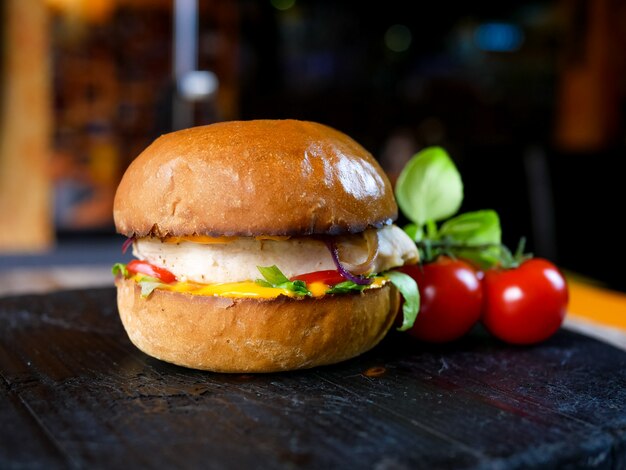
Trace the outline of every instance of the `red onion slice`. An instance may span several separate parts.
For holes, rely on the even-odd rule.
[[[125,254],[129,247],[134,243],[135,239],[135,237],[130,237],[126,239],[122,246],[122,253]]]
[[[338,246],[338,250],[339,260],[344,268],[346,270],[355,275],[363,275],[371,270],[378,255],[379,251],[378,234],[376,230],[369,229],[362,233],[367,245],[367,258],[363,262],[356,264],[341,259],[341,240]]]
[[[370,285],[374,280],[363,276],[354,275],[352,274],[344,268],[339,260],[338,249],[334,241],[330,239],[326,239],[326,244],[331,254],[332,259],[337,269],[342,276],[358,285]]]

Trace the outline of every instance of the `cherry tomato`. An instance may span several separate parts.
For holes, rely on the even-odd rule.
[[[299,280],[303,281],[308,284],[315,282],[321,282],[330,286],[347,281],[337,270],[324,270],[320,271],[312,272],[300,275],[295,276],[290,280]]]
[[[156,278],[166,283],[171,283],[176,281],[175,275],[166,269],[154,265],[142,260],[133,260],[128,263],[126,267],[129,272],[134,273],[139,273]]]
[[[421,266],[405,266],[399,270],[413,277],[417,282],[421,296],[420,309],[414,326],[409,330],[410,334],[417,338],[425,341],[438,343],[456,340],[464,335],[478,322],[481,312],[483,295],[481,285],[477,277],[477,271],[469,264],[461,260],[455,260],[445,257],[440,257],[434,262],[425,264]]]
[[[486,271],[483,281],[485,300],[482,321],[486,328],[497,338],[512,344],[530,344],[542,341],[553,335],[559,328],[565,316],[568,299],[568,288],[564,278],[555,265],[545,259],[535,258],[523,262],[519,267],[507,270],[497,269]]]

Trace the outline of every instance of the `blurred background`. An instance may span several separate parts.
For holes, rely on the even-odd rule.
[[[116,236],[111,217],[113,194],[125,168],[155,137],[175,129],[230,119],[293,118],[324,122],[354,137],[377,157],[393,180],[409,157],[425,146],[441,144],[458,164],[465,183],[464,210],[495,208],[501,216],[505,243],[513,249],[521,236],[527,236],[529,249],[572,272],[626,292],[626,279],[621,269],[626,257],[619,241],[624,202],[626,158],[626,2],[615,0],[571,0],[439,2],[289,0],[1,0],[0,13],[0,269],[12,269],[12,283],[28,283],[32,273],[19,278],[19,269],[46,265],[78,269],[83,266],[121,261],[121,236]]]

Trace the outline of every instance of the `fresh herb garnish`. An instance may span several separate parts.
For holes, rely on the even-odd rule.
[[[149,297],[152,292],[158,287],[164,283],[156,278],[148,276],[144,276],[137,281],[141,289],[141,297],[145,298]],[[118,275],[122,275],[126,279],[130,277],[130,274],[125,264],[121,263],[115,263],[112,268],[112,274],[117,276]]]
[[[388,271],[383,274],[400,292],[404,299],[403,308],[403,320],[402,325],[397,329],[400,331],[406,331],[412,327],[416,319],[420,306],[420,294],[417,284],[413,278],[407,274],[397,271]]]
[[[501,230],[498,214],[492,210],[483,210],[464,213],[453,217],[459,209],[463,200],[463,184],[458,170],[446,152],[441,147],[429,147],[416,154],[405,167],[399,176],[396,191],[398,203],[404,215],[413,222],[403,229],[415,241],[420,253],[421,262],[431,262],[441,255],[470,260],[485,268],[493,266],[502,260]],[[444,221],[438,228],[436,223]]]
[[[416,240],[421,239],[424,227],[433,222],[445,219],[455,214],[460,208],[463,198],[463,185],[460,174],[446,151],[439,147],[429,147],[416,154],[407,164],[399,175],[395,191],[398,204],[405,216],[416,225],[417,233]]]
[[[163,284],[159,279],[153,277],[147,276],[143,276],[138,282],[141,288],[141,297],[146,298],[158,287]]]
[[[113,275],[118,276],[116,275],[121,275],[125,278],[129,278],[129,273],[127,269],[125,264],[121,263],[115,263],[112,267],[111,271]]]
[[[501,228],[498,214],[492,210],[481,210],[473,212],[467,212],[447,220],[441,226],[437,234],[439,240],[444,241],[448,240],[458,245],[451,255],[473,261],[482,266],[491,266],[498,262],[501,256]]]
[[[312,296],[311,292],[307,288],[305,282],[300,280],[290,281],[280,270],[276,265],[266,267],[258,266],[257,267],[264,279],[257,279],[255,282],[259,285],[264,287],[279,288],[287,290],[299,296]]]
[[[357,284],[352,281],[344,281],[333,286],[325,292],[328,294],[344,294],[354,292],[362,292],[368,285],[361,285]]]

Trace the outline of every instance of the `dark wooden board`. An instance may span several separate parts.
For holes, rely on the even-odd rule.
[[[167,468],[407,468],[626,468],[626,353],[578,334],[562,331],[545,343],[532,347],[513,347],[497,342],[479,329],[460,342],[444,347],[426,346],[394,332],[373,351],[343,364],[293,373],[261,375],[225,375],[189,370],[157,361],[141,353],[128,341],[117,316],[114,289],[98,289],[0,299],[0,468],[111,468],[130,467]]]

